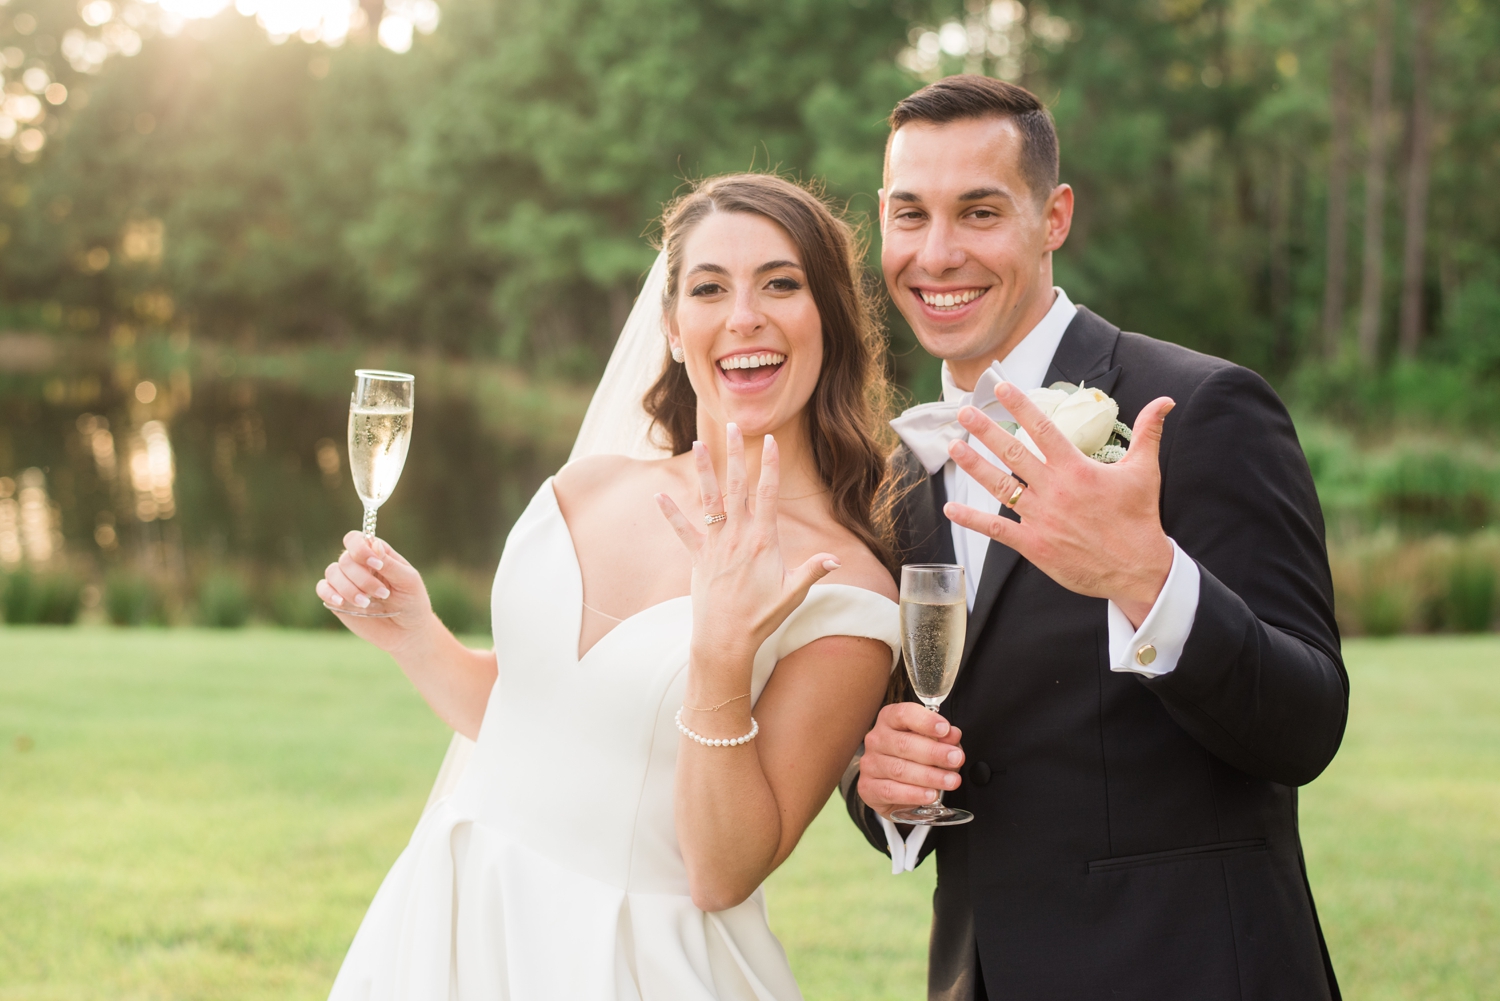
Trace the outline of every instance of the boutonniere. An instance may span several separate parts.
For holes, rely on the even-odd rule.
[[[1060,382],[1049,387],[1032,390],[1026,395],[1068,438],[1078,449],[1097,461],[1107,464],[1117,462],[1126,456],[1132,430],[1118,420],[1119,407],[1117,402],[1098,389]],[[1042,456],[1025,430],[1006,425],[1035,455]]]

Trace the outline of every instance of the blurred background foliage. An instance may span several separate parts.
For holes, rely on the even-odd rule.
[[[1342,618],[1349,631],[1490,629],[1500,560],[1500,197],[1486,181],[1500,165],[1500,8],[1475,0],[992,0],[505,0],[159,0],[9,0],[0,11],[0,559],[6,620],[331,625],[308,584],[359,516],[343,457],[344,394],[356,364],[416,371],[420,401],[409,470],[381,518],[383,535],[433,573],[435,603],[456,628],[484,628],[486,584],[508,528],[536,487],[564,458],[589,394],[651,258],[652,220],[685,179],[750,167],[817,179],[869,229],[889,107],[923,82],[957,71],[993,73],[1037,90],[1054,112],[1079,211],[1056,273],[1071,295],[1123,326],[1231,358],[1265,373],[1291,403],[1326,507]],[[914,398],[935,393],[937,372],[890,309],[893,373]]]

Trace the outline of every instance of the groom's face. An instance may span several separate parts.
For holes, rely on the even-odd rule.
[[[1031,328],[1051,304],[1051,251],[1063,243],[1071,219],[1072,193],[1066,184],[1039,194],[1031,189],[1021,170],[1022,134],[1011,119],[994,117],[941,124],[909,123],[895,132],[889,148],[881,200],[882,268],[891,296],[926,350],[947,361],[959,385],[972,385],[972,378],[992,360],[1001,359]]]

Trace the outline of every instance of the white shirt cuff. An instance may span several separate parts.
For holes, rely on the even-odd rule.
[[[919,860],[921,848],[930,829],[928,826],[915,826],[907,839],[903,841],[895,824],[887,818],[878,814],[876,815],[885,833],[892,860],[892,874],[896,875],[914,870]]]
[[[1135,673],[1147,677],[1159,677],[1172,672],[1178,664],[1195,620],[1199,599],[1201,576],[1198,566],[1172,539],[1174,557],[1169,575],[1151,611],[1138,629],[1134,629],[1126,616],[1114,602],[1107,603],[1111,671]]]

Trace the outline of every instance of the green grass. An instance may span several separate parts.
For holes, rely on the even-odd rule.
[[[322,998],[377,884],[410,834],[448,737],[386,658],[345,636],[300,633],[0,628],[0,1001],[74,999]],[[1303,833],[1314,890],[1347,998],[1464,999],[1498,996],[1500,926],[1500,640],[1483,637],[1350,643],[1355,708],[1343,750],[1331,769],[1303,795]],[[932,866],[898,878],[856,835],[836,802],[819,818],[768,889],[772,916],[810,1001],[922,998]]]
[[[1500,998],[1500,642],[1494,637],[1354,641],[1345,646],[1352,679],[1350,724],[1338,758],[1302,796],[1301,829],[1316,902],[1345,998],[1366,1001]]]

